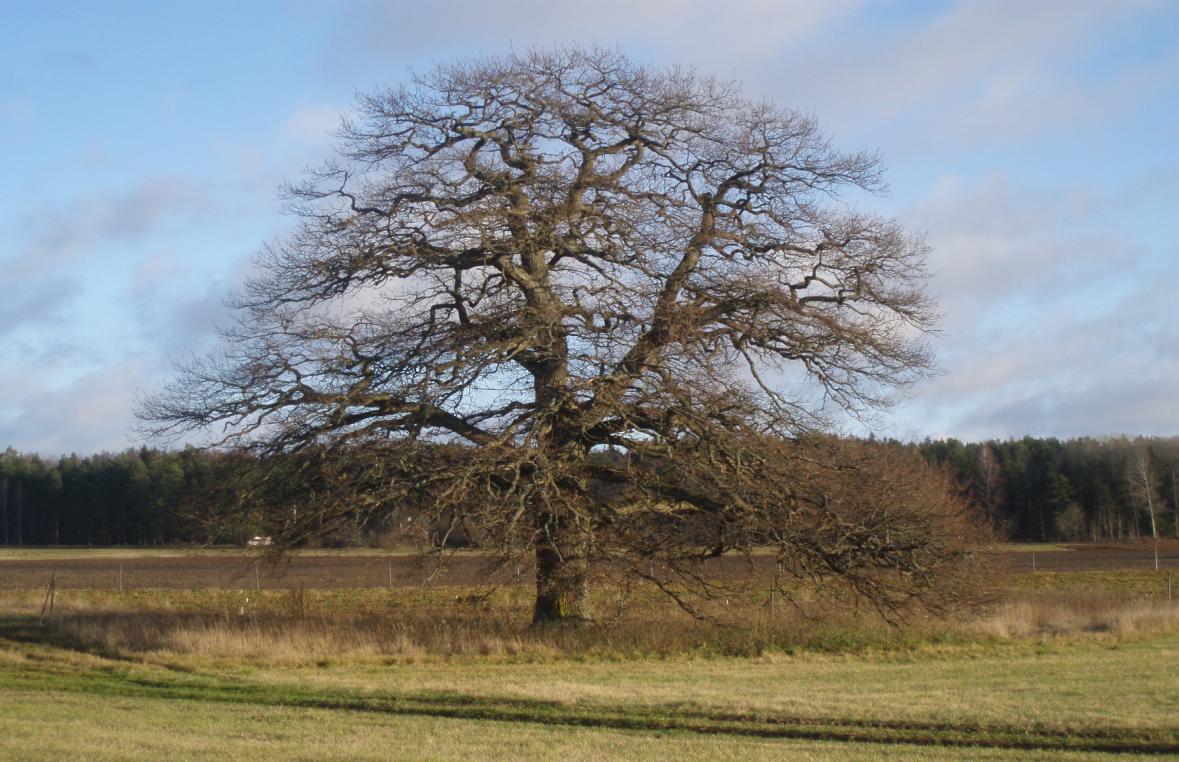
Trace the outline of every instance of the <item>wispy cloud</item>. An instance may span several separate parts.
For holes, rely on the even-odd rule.
[[[178,141],[165,132],[149,135],[157,156],[186,156],[190,161],[139,164],[139,144],[119,142],[126,126],[95,110],[73,125],[61,94],[100,90],[110,113],[137,114],[151,107],[139,87],[120,87],[113,73],[165,62],[119,58],[121,28],[110,27],[100,41],[58,30],[17,66],[0,66],[0,132],[20,134],[22,150],[66,158],[50,180],[39,163],[11,181],[14,200],[0,215],[0,444],[52,452],[124,446],[134,388],[149,388],[168,372],[168,359],[209,347],[214,325],[229,320],[221,297],[244,277],[249,252],[287,228],[275,188],[330,154],[331,132],[354,91],[403,81],[406,68],[536,46],[601,44],[656,64],[685,64],[745,83],[747,93],[815,113],[839,149],[881,149],[896,196],[877,202],[933,246],[931,289],[942,301],[945,333],[935,342],[945,372],[892,414],[894,433],[1002,436],[1024,433],[1174,433],[1179,427],[1171,397],[1179,374],[1179,312],[1173,290],[1179,279],[1179,244],[1170,218],[1179,199],[1179,158],[1172,139],[1179,123],[1179,63],[1174,4],[1159,0],[1045,0],[1023,5],[976,0],[908,4],[867,0],[735,0],[722,6],[695,0],[605,0],[593,4],[518,0],[371,1],[344,5],[329,15],[292,10],[281,29],[297,35],[266,51],[273,68],[242,46],[273,29],[232,36],[203,30],[225,45],[217,60],[253,63],[219,69],[212,60],[168,60],[167,90],[152,95],[200,113],[226,76],[253,89],[223,124],[252,125],[246,132],[203,126]],[[84,165],[85,181],[70,176],[68,161]],[[242,23],[258,23],[265,13],[246,14]],[[276,82],[275,71],[300,72]]]
[[[1082,237],[1071,238],[1057,226],[1055,235],[1037,235],[1021,242],[1017,236],[998,245],[1011,256],[997,265],[995,280],[979,275],[977,293],[969,292],[970,277],[963,277],[956,288],[937,288],[954,299],[944,305],[950,317],[948,335],[939,345],[944,372],[895,415],[894,426],[905,432],[975,438],[1017,436],[1024,434],[1069,436],[1129,433],[1172,434],[1179,429],[1179,406],[1174,405],[1174,381],[1179,375],[1179,307],[1173,297],[1173,284],[1179,281],[1179,250],[1159,250],[1144,242],[1124,239],[1095,243]],[[1029,268],[1020,269],[1020,251],[1027,255]]]
[[[74,279],[62,275],[31,282],[8,282],[0,299],[0,340],[26,325],[43,323],[60,319],[64,310],[79,290],[79,283]],[[10,357],[8,361],[13,362],[19,359]]]
[[[17,404],[0,408],[0,425],[8,441],[16,444],[23,450],[55,455],[73,452],[85,453],[127,447],[134,444],[128,436],[128,412],[132,406],[134,391],[149,369],[140,358],[127,358],[80,377],[64,385],[53,385],[38,379],[20,378],[13,375],[0,376],[0,392]]]
[[[934,288],[946,307],[948,326],[956,329],[966,324],[977,326],[981,319],[1033,294],[1040,305],[1047,305],[1111,267],[1131,265],[1140,251],[1125,241],[1112,238],[1094,219],[1104,207],[1104,196],[1095,188],[1074,186],[1037,188],[1018,183],[1003,173],[991,173],[975,179],[944,177],[927,197],[901,215],[910,227],[927,232],[933,251],[931,262]]]
[[[1177,78],[1179,61],[1173,50],[1114,70],[1102,69],[1101,58],[1117,40],[1116,33],[1146,23],[1167,4],[1152,1],[1111,3],[1094,0],[1046,0],[1018,7],[984,0],[969,0],[948,5],[891,31],[860,17],[844,27],[837,44],[815,43],[792,51],[779,64],[780,92],[816,111],[842,133],[856,135],[886,134],[894,151],[902,147],[906,152],[1005,144],[1067,125],[1069,132],[1117,119]],[[781,77],[785,72],[799,72],[801,77]]]
[[[23,243],[15,256],[6,261],[0,261],[0,273],[13,278],[51,272],[66,262],[97,251],[103,244],[145,239],[184,221],[196,222],[211,204],[207,195],[191,180],[176,175],[146,178],[125,189],[105,194],[89,194],[59,206],[46,206],[26,217],[19,229]]]
[[[549,47],[574,41],[584,45],[621,46],[667,63],[695,63],[721,76],[734,76],[753,62],[762,61],[865,5],[865,0],[834,0],[818,3],[807,0],[732,0],[721,8],[711,2],[671,0],[604,0],[594,3],[556,3],[545,0],[515,0],[475,3],[453,0],[424,3],[408,1],[370,2],[354,6],[349,19],[324,53],[330,68],[339,72],[363,57],[391,60],[405,63],[502,53],[512,48],[522,50],[532,46]]]

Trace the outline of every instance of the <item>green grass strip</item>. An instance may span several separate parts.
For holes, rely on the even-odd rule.
[[[1092,751],[1120,753],[1179,753],[1179,736],[1174,731],[1107,727],[1092,729],[939,722],[841,719],[716,711],[670,706],[579,704],[449,693],[354,693],[274,686],[116,663],[97,667],[74,663],[49,650],[20,648],[25,663],[0,665],[0,685],[6,690],[77,692],[110,697],[149,698],[356,711],[462,719],[648,731],[672,731],[805,740],[1045,750]]]

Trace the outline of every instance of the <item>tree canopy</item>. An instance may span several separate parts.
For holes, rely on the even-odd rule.
[[[220,443],[246,446],[315,477],[315,500],[283,525],[292,538],[333,511],[345,516],[423,499],[456,521],[473,521],[488,544],[536,553],[538,621],[583,616],[584,578],[592,561],[606,556],[639,571],[642,559],[659,557],[676,580],[655,580],[670,591],[697,578],[690,563],[728,550],[770,543],[801,578],[834,577],[879,603],[882,586],[911,595],[934,586],[924,573],[969,556],[952,502],[923,489],[924,509],[887,490],[848,491],[846,484],[871,485],[880,462],[812,437],[829,409],[863,413],[929,370],[925,333],[933,327],[934,307],[924,291],[926,246],[892,221],[853,210],[847,195],[884,188],[876,156],[834,150],[811,117],[743,97],[737,87],[687,70],[648,68],[611,51],[566,48],[446,65],[360,99],[357,115],[340,127],[338,155],[287,192],[299,229],[259,254],[256,274],[234,299],[239,321],[225,331],[222,352],[184,366],[173,386],[145,401],[140,414],[156,434],[214,431]],[[918,514],[925,534],[903,531]]]

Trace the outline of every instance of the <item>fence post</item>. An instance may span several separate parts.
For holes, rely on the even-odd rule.
[[[1031,554],[1032,572],[1036,572],[1036,559],[1034,550]]]
[[[119,564],[118,569],[118,588],[120,592],[124,592],[124,571],[123,564]]]
[[[56,581],[56,571],[52,570],[39,618],[39,625],[44,625],[47,615],[51,617],[55,595]]]
[[[256,590],[260,592],[260,564],[256,561],[254,565],[255,570],[256,584]]]
[[[781,562],[777,561],[775,567],[770,592],[770,607],[770,618],[773,619],[775,615],[775,600],[779,582],[779,576],[781,569]]]
[[[387,566],[388,588],[391,589],[393,588],[393,581],[392,558],[387,559]]]

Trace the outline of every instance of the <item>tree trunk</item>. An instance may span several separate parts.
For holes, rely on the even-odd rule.
[[[585,556],[585,542],[576,532],[561,528],[559,521],[550,516],[545,516],[541,518],[540,538],[536,547],[536,597],[534,606],[533,625],[541,625],[565,622],[582,622],[589,619],[586,592],[587,560]]]
[[[1151,533],[1152,537],[1157,540],[1158,536],[1153,503],[1153,496],[1147,491],[1146,502],[1150,525]]]

